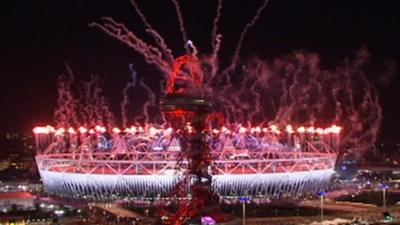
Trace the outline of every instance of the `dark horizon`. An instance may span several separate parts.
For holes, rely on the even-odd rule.
[[[52,117],[56,104],[57,76],[65,71],[66,63],[71,66],[78,79],[86,79],[92,74],[98,74],[102,81],[105,93],[110,99],[114,108],[118,108],[121,98],[121,90],[129,79],[129,64],[133,63],[140,76],[156,88],[158,84],[157,77],[149,74],[160,74],[157,70],[145,63],[142,57],[131,49],[109,37],[97,29],[88,27],[89,22],[99,21],[102,16],[110,16],[125,23],[133,30],[146,39],[144,27],[128,0],[88,2],[63,0],[57,2],[45,0],[38,2],[11,1],[3,10],[2,30],[1,41],[2,45],[0,66],[1,82],[1,100],[2,109],[0,113],[2,120],[0,131],[29,131],[36,125],[52,123]],[[392,60],[397,64],[400,58],[399,49],[400,32],[398,28],[400,21],[400,3],[394,0],[376,1],[331,1],[327,2],[313,1],[300,2],[271,0],[255,26],[250,29],[244,41],[242,56],[256,56],[266,59],[272,59],[298,51],[314,52],[320,54],[322,67],[333,68],[355,54],[358,49],[366,47],[371,55],[371,74],[388,60]],[[215,14],[216,1],[205,2],[198,0],[189,2],[180,1],[188,35],[195,43],[201,52],[210,52],[210,32],[212,20]],[[225,1],[219,28],[224,40],[221,57],[229,60],[242,28],[249,21],[262,1],[256,1],[246,4],[241,1]],[[144,13],[156,29],[160,32],[177,55],[185,53],[174,9],[171,1],[152,1],[137,1]],[[400,80],[397,70],[388,85],[380,87],[380,93],[384,116],[382,135],[384,139],[399,140],[400,121],[396,118],[400,111],[397,102],[399,96]]]

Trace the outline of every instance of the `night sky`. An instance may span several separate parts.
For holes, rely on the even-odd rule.
[[[66,63],[70,65],[78,79],[86,79],[92,74],[98,74],[104,82],[104,90],[117,108],[121,98],[121,90],[129,79],[128,64],[133,63],[141,76],[146,76],[148,83],[158,85],[157,76],[150,75],[158,72],[151,66],[146,64],[140,55],[97,29],[88,27],[89,22],[100,21],[101,16],[110,16],[125,23],[136,33],[145,39],[149,38],[140,19],[135,13],[128,0],[97,0],[93,1],[71,0],[44,0],[30,1],[15,0],[2,3],[0,17],[0,89],[0,131],[29,130],[35,125],[52,123],[52,116],[56,103],[56,80],[58,75],[64,72]],[[371,54],[371,63],[373,67],[380,67],[388,59],[400,64],[400,0],[383,0],[367,1],[363,0],[321,1],[271,0],[256,25],[249,32],[245,39],[242,56],[257,56],[270,59],[301,50],[319,53],[324,67],[334,67],[363,46],[367,47]],[[185,18],[185,27],[189,37],[201,51],[210,51],[210,42],[211,24],[215,14],[216,0],[180,0],[182,11]],[[243,26],[249,21],[262,1],[258,0],[245,1],[233,0],[225,0],[219,30],[224,35],[221,56],[227,58],[231,56]],[[170,0],[136,0],[150,22],[164,37],[176,56],[185,52],[173,5]],[[383,138],[387,139],[399,140],[400,116],[400,82],[397,70],[388,85],[380,88],[384,114]]]

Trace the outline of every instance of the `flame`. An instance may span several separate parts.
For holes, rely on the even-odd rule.
[[[324,129],[320,128],[317,128],[315,131],[316,133],[320,135],[324,134]]]
[[[297,131],[299,133],[305,133],[306,130],[305,127],[302,126],[298,128]]]
[[[315,128],[312,126],[310,127],[309,127],[306,129],[307,133],[314,133],[315,132]]]
[[[242,134],[246,132],[248,130],[246,128],[241,126],[239,129],[239,133],[243,133]]]
[[[156,136],[159,132],[160,130],[154,127],[150,127],[149,130],[149,135],[152,136]]]
[[[341,132],[342,128],[343,127],[341,127],[334,125],[332,126],[331,127],[331,133],[338,134]]]
[[[261,128],[257,126],[258,127],[251,128],[251,132],[254,133],[261,133]]]
[[[33,133],[36,134],[49,134],[50,132],[48,128],[46,127],[36,127],[33,129]]]
[[[70,134],[75,134],[78,132],[82,134],[88,133],[92,134],[96,133],[104,133],[108,130],[103,126],[97,125],[93,128],[89,129],[82,126],[77,129],[70,127],[66,130],[65,128],[60,128],[56,129],[53,127],[48,125],[46,126],[38,126],[33,128],[33,134],[47,134],[54,133],[54,135],[63,135],[66,131]],[[342,127],[335,125],[326,128],[316,127],[312,126],[308,127],[301,126],[296,129],[294,129],[292,125],[286,125],[285,129],[284,131],[290,134],[294,133],[295,131],[300,134],[305,133],[309,133],[321,135],[334,134],[338,134],[342,132]],[[134,134],[139,133],[146,133],[151,136],[155,136],[158,134],[171,135],[174,129],[170,128],[161,129],[153,126],[146,128],[145,130],[143,126],[132,126],[123,130],[117,127],[115,127],[111,130],[113,133],[118,134],[122,132]],[[239,134],[243,134],[247,132],[253,133],[269,132],[277,134],[281,133],[277,125],[270,125],[268,128],[266,127],[261,128],[260,126],[253,127],[249,129],[240,125],[237,131]],[[223,133],[228,134],[232,133],[228,128],[223,126],[219,129],[214,129],[210,130],[211,133],[216,134]],[[194,128],[190,123],[185,124],[185,129],[190,133],[196,132]]]
[[[55,132],[55,128],[51,126],[47,125],[46,127],[47,129],[50,133],[54,133]]]
[[[94,130],[100,133],[105,133],[106,132],[106,128],[102,126],[98,125],[96,125],[94,129],[96,129]]]
[[[172,134],[173,130],[170,126],[169,128],[165,129],[163,133],[164,135],[168,135],[168,136]]]
[[[81,134],[84,134],[88,132],[88,129],[84,127],[80,126],[82,127],[79,127],[78,129]]]
[[[144,131],[143,127],[141,126],[140,126],[137,128],[137,132],[143,133]]]
[[[223,126],[221,129],[222,130],[220,131],[225,133],[226,131],[226,133],[230,133],[230,130],[227,128]]]
[[[112,130],[113,133],[117,134],[121,133],[121,130],[119,128],[115,127],[112,129]]]
[[[287,125],[285,131],[290,134],[293,133],[294,133],[293,127],[291,125]]]
[[[194,133],[195,131],[194,127],[190,125],[192,124],[188,123],[187,123],[185,127],[185,130],[186,128],[189,133]]]
[[[47,134],[54,133],[56,131],[54,127],[48,125],[46,126],[38,126],[34,128],[32,129],[34,130],[32,130],[34,134]]]
[[[63,135],[65,132],[65,128],[60,128],[56,130],[55,133],[56,136],[61,135]]]
[[[277,126],[275,125],[271,125],[270,128],[271,132],[275,133],[276,134],[280,134],[281,133]]]
[[[70,127],[71,128],[68,128],[67,132],[70,134],[76,134],[76,132],[74,128]]]
[[[129,127],[131,128],[127,128],[123,131],[126,133],[128,133],[135,134],[137,132],[137,128],[134,126]]]

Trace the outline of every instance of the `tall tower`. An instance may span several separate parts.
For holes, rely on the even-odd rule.
[[[166,121],[176,132],[175,134],[181,145],[181,156],[178,160],[177,165],[177,169],[181,175],[171,195],[174,199],[173,213],[170,213],[169,220],[165,223],[174,224],[184,224],[199,221],[201,216],[205,215],[215,206],[218,199],[211,189],[211,176],[210,171],[211,158],[210,151],[207,145],[204,130],[204,126],[206,119],[211,111],[211,103],[195,90],[194,86],[198,83],[192,82],[183,88],[174,80],[169,82],[169,88],[167,96],[160,101],[160,109]],[[175,69],[181,69],[182,64],[182,59],[178,58],[179,67]],[[185,56],[189,63],[194,63],[193,58]],[[174,79],[180,76],[176,70],[172,77]],[[194,68],[189,65],[189,69]],[[174,87],[179,86],[179,88]]]

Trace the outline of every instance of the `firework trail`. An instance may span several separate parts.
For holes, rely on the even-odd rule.
[[[236,69],[236,64],[239,58],[239,54],[241,49],[244,38],[250,28],[255,25],[255,24],[259,18],[262,11],[266,8],[268,1],[269,0],[264,0],[263,4],[259,7],[256,13],[250,22],[247,24],[245,26],[241,33],[240,32],[239,40],[234,53],[232,59],[230,66],[226,69],[226,72],[234,69],[235,67]]]
[[[236,67],[237,60],[239,59],[239,54],[241,49],[242,43],[247,32],[257,21],[261,13],[267,5],[268,1],[269,0],[265,0],[261,6],[258,9],[256,13],[250,22],[246,24],[240,35],[239,40],[234,53],[231,63],[225,70],[221,72],[220,76],[218,76],[219,81],[224,80],[225,85],[220,93],[223,94],[219,96],[224,99],[224,104],[228,104],[228,108],[232,109],[235,108],[230,101],[226,99],[227,94],[233,86],[231,82],[231,78],[229,73],[233,71]],[[213,84],[213,79],[218,71],[217,56],[220,47],[221,41],[221,36],[216,35],[216,43],[213,49],[212,58],[213,69],[211,73],[211,78],[207,85],[207,86]],[[217,8],[217,15],[214,21],[215,23],[215,28],[220,16],[220,10],[222,7],[222,1],[219,1]],[[235,111],[241,111],[237,107]],[[238,102],[237,99],[234,99],[234,102]]]
[[[216,15],[213,21],[212,30],[211,39],[211,43],[213,52],[217,52],[215,49],[217,48],[218,42],[217,40],[218,38],[217,34],[218,30],[218,23],[221,16],[222,4],[223,0],[217,0],[217,4]]]
[[[96,126],[98,124],[102,126],[104,124],[99,124],[98,118],[99,119],[94,107],[96,103],[98,93],[96,93],[97,91],[94,86],[96,81],[96,78],[92,77],[92,79],[88,82],[83,83],[82,94],[83,98],[81,102],[82,113],[87,120],[83,123],[87,124],[92,127]]]
[[[123,99],[120,106],[121,110],[121,114],[122,124],[124,128],[128,127],[129,120],[128,119],[128,108],[130,101],[128,93],[128,91],[132,88],[136,86],[137,74],[135,70],[134,69],[132,64],[130,64],[129,67],[130,75],[132,80],[126,84],[125,88],[124,88],[122,93],[123,95]]]
[[[318,66],[318,57],[314,54],[295,53],[290,58],[282,59],[278,62],[279,67],[277,72],[282,74],[281,79],[282,93],[279,99],[279,107],[275,119],[280,123],[286,123],[294,120],[299,122],[306,121],[312,124],[314,123],[316,119],[314,113],[319,111],[326,100],[325,96],[322,92],[325,81],[325,76]],[[301,116],[301,111],[308,112]]]
[[[100,82],[98,76],[92,76],[88,82],[83,82],[81,90],[81,98],[79,99],[79,103],[81,123],[86,126],[93,127],[97,125],[106,126],[111,129],[114,125],[114,116],[111,112],[107,99],[102,95],[102,89],[100,86]]]
[[[74,75],[71,68],[67,65],[66,67],[67,73],[59,76],[58,81],[58,105],[54,113],[54,116],[57,127],[67,127],[76,126],[80,125],[78,119],[76,110],[77,106],[77,101],[73,94],[72,87],[74,83]]]
[[[233,101],[232,101],[235,105],[235,110],[236,118],[239,118],[239,121],[236,122],[244,123],[248,120],[247,119],[246,115],[249,110],[249,102],[245,101],[247,93],[248,93],[248,87],[250,87],[252,82],[252,77],[251,75],[245,66],[242,68],[242,72],[246,73],[249,76],[244,76],[242,81],[239,86],[238,91],[232,90],[230,91],[233,93],[232,96]]]
[[[179,28],[181,32],[184,44],[185,44],[184,46],[186,50],[187,54],[190,54],[190,51],[186,43],[188,43],[188,40],[186,32],[184,27],[184,23],[183,16],[181,12],[180,7],[178,0],[172,0],[173,4],[174,4],[176,13],[178,18],[179,26]]]
[[[272,64],[263,60],[253,59],[246,63],[242,70],[236,72],[237,78],[241,78],[240,83],[223,86],[217,85],[212,92],[212,98],[216,106],[223,105],[222,109],[229,120],[245,124],[249,122],[253,123],[258,121],[256,115],[263,115],[263,119],[269,121],[269,124],[286,124],[291,123],[312,125],[329,124],[344,124],[346,128],[342,138],[342,145],[359,151],[359,156],[367,148],[371,147],[378,137],[382,118],[382,110],[380,106],[378,93],[375,86],[368,79],[364,71],[368,60],[368,54],[362,48],[352,60],[347,60],[335,70],[323,70],[319,64],[319,56],[315,54],[300,52],[274,60]],[[390,66],[387,71],[394,71]],[[381,81],[378,76],[377,82]]]
[[[109,102],[106,97],[101,97],[99,108],[102,112],[103,113],[104,123],[106,124],[107,128],[107,129],[112,130],[113,127],[115,127],[115,119],[114,115],[110,109],[109,104]]]
[[[75,87],[74,76],[72,70],[67,65],[67,73],[59,77],[58,86],[58,106],[54,112],[57,127],[62,127],[66,128],[84,126],[106,125],[112,128],[114,117],[109,107],[107,100],[104,96],[101,96],[102,90],[97,76],[92,76],[91,80],[87,82],[83,82],[81,86]],[[74,94],[74,90],[79,91],[77,96]]]
[[[134,0],[130,0],[130,1],[134,8],[136,12],[139,16],[146,27],[147,28],[146,31],[152,35],[154,39],[154,40],[161,50],[166,60],[169,64],[171,66],[173,65],[174,57],[172,54],[172,52],[167,45],[162,37],[151,25],[147,20],[147,19],[142,12],[137,4]]]
[[[215,76],[218,70],[218,53],[220,49],[222,35],[218,34],[218,23],[221,16],[221,12],[223,4],[223,0],[217,0],[217,4],[216,15],[213,21],[211,38],[212,52],[211,58],[212,62],[211,61],[212,65],[211,78]]]
[[[90,27],[96,27],[102,30],[109,35],[115,38],[133,49],[141,54],[149,64],[155,65],[158,68],[165,74],[169,74],[170,70],[170,66],[163,56],[162,52],[158,48],[151,45],[147,43],[143,40],[138,37],[125,26],[124,24],[116,22],[115,20],[109,17],[103,17],[104,24],[94,23],[89,24]]]
[[[216,76],[217,74],[219,65],[218,64],[218,52],[219,52],[222,41],[222,35],[218,34],[215,38],[215,46],[213,47],[213,51],[211,57],[211,65],[212,65],[211,69],[211,73],[210,77],[212,78]],[[210,80],[212,80],[211,78]]]
[[[94,80],[93,85],[92,91],[93,91],[92,103],[93,103],[92,107],[94,111],[94,115],[96,119],[97,122],[102,126],[106,125],[105,124],[105,119],[103,113],[103,112],[101,109],[102,98],[101,94],[102,90],[100,87],[99,82],[97,75],[92,78]]]
[[[250,92],[254,97],[255,106],[255,110],[249,113],[248,117],[248,121],[254,121],[254,117],[259,114],[262,113],[261,99],[261,94],[257,89],[258,84],[260,83],[260,79],[262,78],[263,68],[260,63],[257,62],[255,65],[255,68],[251,68],[252,71],[251,72],[256,78],[256,80],[250,86]]]
[[[147,84],[142,80],[140,80],[139,85],[145,89],[148,99],[144,104],[142,108],[143,108],[143,115],[140,115],[138,116],[133,120],[137,121],[141,121],[141,120],[144,116],[144,120],[145,124],[149,123],[150,119],[149,111],[150,107],[155,107],[156,105],[156,96],[155,94]]]
[[[197,58],[198,51],[196,47],[191,40],[188,40],[187,43],[188,48],[191,53],[191,55],[196,56]]]
[[[305,56],[304,63],[283,65],[290,70],[284,72],[291,74],[285,78],[282,89],[283,93],[281,98],[279,110],[275,119],[277,121],[287,120],[295,122],[297,117],[300,121],[304,120],[300,114],[307,115],[305,119],[308,121],[318,123],[337,123],[346,124],[346,131],[342,140],[343,146],[357,146],[362,148],[371,147],[377,139],[380,126],[382,119],[382,113],[377,92],[368,79],[363,71],[368,58],[368,54],[362,53],[366,49],[362,49],[352,61],[347,60],[344,64],[335,71],[323,71],[319,68],[314,66],[315,56]],[[299,72],[298,68],[302,68],[304,71]],[[333,113],[326,112],[332,109]]]

